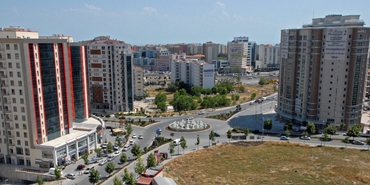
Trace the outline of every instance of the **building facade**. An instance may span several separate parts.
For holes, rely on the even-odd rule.
[[[291,120],[297,124],[303,124],[308,121],[313,121],[321,130],[326,122],[337,124],[343,122],[348,126],[361,123],[362,109],[367,70],[370,28],[363,27],[364,22],[359,19],[359,15],[350,15],[346,16],[338,15],[329,15],[324,18],[317,18],[312,20],[312,24],[305,25],[299,29],[289,29],[281,31],[281,51],[278,105],[276,111],[283,120]]]
[[[173,56],[166,48],[158,47],[154,49],[145,48],[141,48],[141,50],[133,52],[134,61],[133,65],[139,67],[140,67],[146,70],[153,71],[170,71],[170,61],[172,60]]]
[[[130,45],[125,42],[111,39],[107,36],[100,36],[84,43],[87,49],[87,59],[88,67],[90,96],[91,108],[95,109],[99,109],[116,112],[133,111],[134,92],[133,65],[133,58]]]
[[[134,84],[134,95],[135,99],[139,99],[143,98],[145,94],[144,89],[144,70],[142,68],[134,66],[133,68]]]
[[[280,45],[278,44],[274,45],[266,44],[268,45],[260,44],[262,45],[257,45],[257,47],[256,52],[257,50],[256,60],[261,61],[261,64],[263,65],[256,65],[255,68],[258,69],[265,69],[270,70],[279,69],[280,57]]]
[[[219,49],[219,44],[216,44],[211,42],[207,42],[203,44],[203,53],[205,56],[205,62],[210,63],[212,63],[212,60],[216,60],[218,59]]]
[[[192,86],[199,86],[203,88],[213,88],[215,83],[215,71],[214,66],[213,64],[209,64],[201,60],[197,60],[180,59],[176,60],[171,61],[171,80],[174,81],[179,80],[183,82]]]
[[[1,82],[0,101],[0,119],[2,123],[0,130],[0,163],[46,168],[52,167],[58,164],[58,158],[62,161],[71,156],[75,157],[96,147],[97,135],[96,129],[100,124],[98,120],[90,118],[87,81],[87,69],[85,61],[85,47],[78,43],[69,43],[67,39],[53,38],[49,39],[45,37],[39,38],[38,33],[18,27],[13,27],[0,30],[0,78]],[[63,155],[57,155],[57,151],[67,147],[67,142],[76,142],[76,138],[81,138],[71,151],[75,154],[66,152]],[[85,125],[89,127],[81,130],[81,125]]]

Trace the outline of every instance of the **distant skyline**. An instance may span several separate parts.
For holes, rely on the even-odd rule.
[[[280,40],[280,30],[287,28],[296,28],[311,22],[312,18],[320,18],[330,14],[353,15],[360,15],[360,19],[365,21],[365,25],[370,22],[370,1],[362,0],[357,1],[339,0],[335,1],[329,0],[295,0],[263,1],[240,0],[229,1],[221,0],[192,0],[172,1],[168,0],[144,1],[122,1],[118,0],[102,1],[93,0],[89,1],[75,1],[71,0],[57,1],[29,1],[14,0],[10,1],[1,1],[0,14],[2,18],[0,27],[18,26],[38,32],[42,36],[61,34],[73,36],[75,42],[92,39],[98,36],[108,36],[112,39],[117,39],[133,45],[191,43],[202,43],[210,41],[225,45],[235,37],[240,36],[248,36],[250,41],[254,41],[258,44],[278,44]]]

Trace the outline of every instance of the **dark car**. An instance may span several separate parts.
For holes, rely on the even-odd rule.
[[[81,164],[77,166],[77,170],[83,170],[85,167],[85,165]]]
[[[215,132],[214,133],[215,137],[220,137],[220,134],[219,134]]]

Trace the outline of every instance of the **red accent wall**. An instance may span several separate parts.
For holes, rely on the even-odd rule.
[[[32,89],[31,87],[32,96],[31,100],[33,108],[34,106],[34,89],[33,91],[34,87],[33,81],[32,78],[33,80],[32,73],[31,71],[30,74],[30,78]],[[36,144],[38,144],[38,137],[39,139],[38,135],[37,126],[36,115],[37,117],[36,112],[36,111],[35,108],[33,113],[34,115],[34,120],[33,120],[36,125],[35,127],[36,129],[35,128],[36,138]],[[31,65],[32,66],[31,62],[30,58],[31,60],[31,54],[29,46],[30,44],[27,45],[28,53],[28,60],[30,64],[30,70],[32,70],[32,69]],[[33,43],[32,46],[33,47],[34,47]],[[34,57],[33,55],[32,57]]]
[[[72,128],[71,127],[71,121],[69,111],[70,111],[68,107],[69,107],[69,98],[71,98],[72,106],[71,104],[72,110],[72,116],[73,120],[75,117],[74,112],[74,105],[73,88],[72,78],[71,65],[71,55],[70,48],[71,47],[67,46],[68,51],[69,69],[68,71],[67,68],[66,63],[64,57],[63,59],[64,65],[64,70],[65,70],[63,78],[65,78],[65,85],[66,91],[65,89],[66,95],[65,93],[66,99],[67,108],[68,122],[68,129]],[[70,83],[70,87],[69,87],[71,90],[71,97],[68,97],[68,83]],[[69,72],[70,80],[71,81],[67,81],[67,76]],[[64,55],[64,50],[63,51],[63,57]],[[62,43],[64,49],[64,43],[63,44]]]

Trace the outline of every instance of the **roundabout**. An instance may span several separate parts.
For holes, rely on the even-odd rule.
[[[206,130],[210,128],[210,125],[205,123],[201,120],[197,120],[192,117],[188,117],[187,119],[183,119],[179,121],[174,121],[171,123],[166,127],[168,130],[180,132],[193,132]]]

